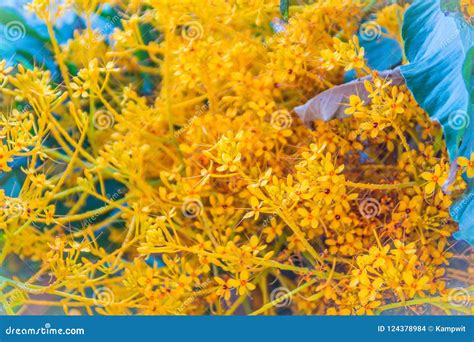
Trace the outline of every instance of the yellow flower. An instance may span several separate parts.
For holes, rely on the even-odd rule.
[[[458,165],[464,168],[467,174],[468,179],[469,178],[473,178],[474,176],[474,152],[471,152],[470,159],[468,159],[465,157],[459,157],[457,160]]]
[[[332,50],[326,49],[322,51],[321,52],[321,56],[324,61],[322,65],[322,67],[328,70],[331,70],[335,68],[338,64],[341,57],[340,53],[331,51]]]
[[[211,212],[212,214],[216,216],[225,215],[231,215],[235,212],[235,208],[233,207],[234,197],[230,196],[226,198],[221,194],[217,194],[217,196],[211,196],[209,200],[212,207]]]
[[[357,113],[363,113],[366,109],[364,105],[364,101],[361,100],[359,96],[355,95],[350,95],[349,100],[348,108],[346,109],[345,110],[345,114],[351,115]]]
[[[222,159],[223,165],[219,166],[216,170],[220,172],[228,171],[230,172],[234,172],[238,169],[238,165],[241,159],[241,155],[240,153],[235,156],[234,157],[228,154],[224,153],[223,153],[221,157]]]
[[[10,66],[10,67],[5,68],[6,64],[6,60],[2,60],[1,62],[0,60],[0,82],[3,82],[4,80],[7,76],[13,69],[14,68]]]
[[[349,62],[345,68],[346,71],[353,69],[361,69],[365,67],[365,61],[364,57],[365,53],[364,48],[359,48],[358,52],[354,51],[348,51],[347,53],[347,57],[349,60]]]
[[[381,278],[375,278],[375,279],[371,281],[368,277],[363,277],[365,278],[361,278],[361,283],[359,289],[358,295],[361,302],[361,303],[365,304],[369,302],[371,302],[375,300],[377,296],[379,291],[383,284],[383,279]]]
[[[232,287],[230,279],[229,279],[226,281],[221,278],[217,277],[214,277],[215,281],[217,282],[219,286],[217,291],[217,295],[224,298],[227,302],[229,302],[231,295],[231,289]]]
[[[393,86],[391,92],[391,97],[388,101],[387,105],[388,109],[389,112],[394,114],[394,115],[403,113],[405,111],[403,106],[404,96],[403,92],[399,92],[397,87]]]
[[[257,197],[253,196],[250,199],[250,205],[252,206],[252,210],[245,214],[244,219],[251,218],[249,217],[254,217],[255,220],[258,220],[259,217],[261,212],[261,208],[263,204],[263,202],[260,202]]]
[[[71,83],[71,87],[74,92],[73,93],[73,97],[77,98],[81,97],[83,98],[87,98],[89,95],[88,91],[90,87],[90,82],[88,81],[81,83],[74,83],[76,82]]]
[[[438,163],[435,167],[434,172],[422,172],[421,177],[427,181],[429,182],[425,184],[425,190],[428,195],[432,194],[435,190],[436,186],[440,186],[441,188],[445,182],[447,177],[442,173],[441,167]]]
[[[273,217],[270,221],[270,226],[267,227],[263,229],[262,233],[266,235],[266,237],[265,241],[268,243],[272,242],[273,240],[281,235],[283,231],[283,224],[281,223],[277,223],[277,220]]]
[[[344,170],[344,165],[341,165],[336,168],[333,161],[332,162],[332,157],[330,153],[327,153],[323,161],[323,163],[324,171],[325,175],[318,177],[318,181],[325,182],[329,181],[336,184],[341,182],[340,181],[344,178],[338,175]]]
[[[45,222],[46,224],[50,224],[54,222],[54,218],[55,212],[56,209],[54,205],[51,205],[46,208],[45,208],[44,212],[45,218]]]
[[[427,285],[429,281],[429,279],[427,276],[423,276],[418,279],[415,279],[412,271],[405,271],[402,276],[404,281],[406,285],[406,290],[408,291],[408,295],[411,299],[417,293],[423,296],[423,290],[427,289]]]
[[[360,128],[366,131],[370,134],[370,137],[374,138],[378,136],[381,131],[382,131],[389,126],[388,124],[377,120],[376,118],[375,118],[370,121],[362,123],[360,126]]]
[[[13,159],[11,156],[11,152],[9,151],[7,146],[3,145],[1,141],[0,142],[0,171],[8,172],[11,171],[11,167],[8,166],[8,163],[13,161]]]
[[[301,226],[305,227],[309,226],[313,228],[317,228],[319,224],[320,212],[319,208],[317,207],[310,212],[304,208],[298,208],[297,210],[298,214],[303,218],[300,222]]]
[[[247,271],[242,271],[239,276],[238,279],[230,279],[229,282],[230,285],[238,290],[239,295],[243,296],[243,295],[247,294],[247,292],[255,290],[256,286],[249,281],[249,272]]]
[[[267,102],[264,98],[260,98],[250,102],[248,104],[249,109],[251,110],[259,116],[262,117],[266,116],[268,114],[272,113],[275,106],[274,102],[272,101]]]
[[[406,256],[415,254],[416,252],[415,243],[410,243],[406,245],[401,241],[400,240],[396,240],[395,239],[394,244],[396,248],[390,252],[398,258],[402,258]]]

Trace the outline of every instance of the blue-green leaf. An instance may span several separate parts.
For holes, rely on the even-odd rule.
[[[415,0],[406,13],[402,32],[405,43],[405,54],[410,63],[401,67],[401,71],[409,88],[420,105],[431,117],[442,125],[450,159],[454,163],[458,156],[464,156],[469,157],[474,148],[473,88],[474,28],[462,16],[460,12],[444,0]],[[471,183],[469,190],[465,195],[452,209],[452,215],[460,224],[460,231],[457,236],[474,244],[474,187]]]
[[[289,0],[280,0],[280,12],[282,16],[282,18],[286,21],[290,20],[289,19]]]

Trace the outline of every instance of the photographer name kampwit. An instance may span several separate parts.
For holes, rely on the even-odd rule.
[[[462,325],[463,326],[439,326],[439,325],[434,327],[434,332],[453,333],[462,332],[466,332],[466,326]]]

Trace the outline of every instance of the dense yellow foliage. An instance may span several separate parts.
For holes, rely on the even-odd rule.
[[[356,35],[361,21],[372,11],[391,37],[400,40],[400,17],[405,8],[399,5],[366,7],[370,1],[320,0],[312,4],[290,7],[290,22],[281,21],[277,0],[139,1],[73,1],[74,10],[86,19],[87,28],[77,31],[67,45],[59,47],[53,29],[54,22],[69,8],[48,5],[48,0],[33,0],[28,8],[46,22],[64,84],[55,84],[46,70],[0,67],[2,110],[0,117],[0,170],[9,173],[14,158],[30,157],[18,198],[0,190],[0,227],[4,241],[0,261],[23,260],[32,262],[31,279],[20,276],[2,279],[0,298],[8,313],[21,313],[30,305],[59,306],[68,314],[232,314],[238,312],[261,314],[370,314],[408,305],[416,310],[418,304],[431,303],[446,310],[468,310],[449,301],[453,292],[446,288],[446,268],[451,257],[449,238],[456,229],[447,212],[453,198],[465,186],[458,172],[443,190],[451,171],[438,126],[431,123],[404,86],[394,86],[367,67]],[[313,132],[301,123],[291,110],[322,91],[342,83],[345,70],[353,69],[361,76],[372,76],[365,84],[372,102],[367,103],[355,94],[346,100],[348,118],[315,123]],[[117,16],[107,18],[114,24],[120,19],[123,29],[115,29],[109,40],[91,26],[91,17],[108,2],[119,9]],[[463,159],[463,168],[472,167],[472,162]]]

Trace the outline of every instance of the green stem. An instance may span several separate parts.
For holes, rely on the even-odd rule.
[[[401,189],[415,186],[417,184],[416,182],[412,182],[395,184],[377,184],[359,183],[348,181],[346,181],[345,184],[350,187],[363,189],[374,190],[397,190]]]
[[[317,280],[318,279],[314,279],[310,281],[287,293],[264,305],[259,309],[251,313],[250,312],[250,316],[258,315],[265,312],[276,305],[290,298],[295,294],[314,284]]]

